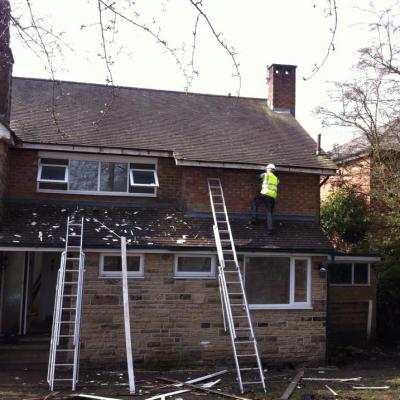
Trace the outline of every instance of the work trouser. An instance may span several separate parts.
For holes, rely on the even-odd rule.
[[[254,199],[252,205],[251,212],[253,221],[254,220],[255,220],[257,215],[257,211],[258,207],[262,204],[264,204],[266,208],[266,220],[267,228],[268,230],[272,230],[272,214],[274,209],[275,203],[275,199],[269,196],[258,193]]]

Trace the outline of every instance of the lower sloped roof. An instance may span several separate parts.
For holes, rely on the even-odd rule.
[[[186,215],[180,210],[172,208],[112,207],[100,207],[84,205],[34,204],[16,202],[7,204],[0,228],[0,247],[34,247],[57,248],[64,247],[67,216],[84,217],[84,248],[119,249],[120,244],[118,238],[99,224],[96,220],[102,222],[120,236],[126,236],[128,249],[139,249],[150,250],[161,249],[177,251],[182,250],[215,250],[215,245],[212,229],[212,218],[201,216],[192,217]],[[281,220],[276,218],[274,222],[275,235],[267,235],[264,223],[249,226],[246,220],[233,218],[231,224],[237,250],[260,251],[307,251],[332,252],[332,246],[322,233],[317,222],[310,220]]]

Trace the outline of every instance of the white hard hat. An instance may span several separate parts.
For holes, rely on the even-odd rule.
[[[270,169],[275,170],[276,168],[274,164],[271,163],[269,164],[264,168],[266,169]]]

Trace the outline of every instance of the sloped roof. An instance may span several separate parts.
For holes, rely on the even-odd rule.
[[[113,89],[104,85],[68,82],[54,82],[46,80],[22,78],[13,78],[11,127],[22,141],[45,144],[63,144],[168,151],[174,152],[176,158],[195,161],[263,164],[272,162],[280,166],[335,169],[335,165],[327,158],[315,155],[315,142],[291,115],[271,111],[265,99],[243,98],[121,87]]]
[[[61,248],[65,246],[66,219],[69,215],[84,216],[84,248],[119,249],[120,243],[117,237],[104,228],[95,220],[100,221],[121,236],[126,236],[128,249],[141,249],[194,250],[215,249],[215,244],[212,227],[213,221],[211,217],[193,217],[185,215],[181,210],[170,208],[114,207],[61,204],[17,203],[7,203],[0,229],[0,246],[15,247],[27,246],[32,247]],[[274,220],[275,235],[266,234],[265,223],[250,226],[241,219],[231,218],[231,225],[236,248],[240,251],[246,250],[251,251],[259,250],[264,251],[332,252],[332,245],[322,233],[318,223],[312,220]]]

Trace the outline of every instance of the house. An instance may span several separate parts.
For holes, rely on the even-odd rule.
[[[381,261],[380,257],[375,254],[370,255],[351,252],[346,254],[336,254],[334,261],[329,267],[328,292],[328,305],[329,335],[328,342],[330,347],[349,345],[358,345],[370,342],[376,335],[377,279],[375,265]],[[333,190],[343,186],[350,186],[364,197],[365,201],[370,204],[375,201],[373,193],[376,188],[376,181],[373,176],[372,171],[373,162],[371,152],[367,142],[363,137],[357,137],[341,145],[337,145],[329,154],[338,167],[338,174],[325,180],[321,188],[321,201],[325,200]]]
[[[335,174],[335,166],[329,159],[315,154],[315,143],[295,119],[295,66],[274,64],[269,69],[269,100],[118,87],[113,90],[105,85],[11,77],[11,62],[2,65],[0,76],[2,125],[0,183],[3,210],[0,228],[1,304],[1,332],[9,337],[13,334],[49,337],[53,310],[56,275],[65,242],[67,216],[83,217],[86,264],[81,330],[82,349],[81,359],[96,366],[125,360],[119,241],[100,222],[116,233],[127,237],[129,286],[134,357],[137,364],[177,366],[186,363],[215,363],[233,359],[228,335],[224,332],[216,271],[217,261],[207,181],[208,176],[221,179],[261,355],[266,362],[300,361],[317,362],[325,358],[326,330],[326,279],[322,268],[332,253],[332,246],[322,233],[318,222],[320,198],[319,187],[320,177]],[[259,185],[255,178],[258,171],[268,162],[276,163],[280,183],[274,223],[275,235],[267,235],[264,224],[248,225],[250,206]],[[9,51],[8,44],[3,44],[0,51]]]

